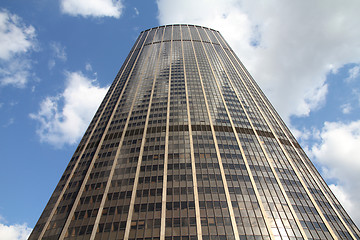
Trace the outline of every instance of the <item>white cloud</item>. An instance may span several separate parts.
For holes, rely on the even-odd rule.
[[[123,5],[121,0],[61,0],[60,4],[62,12],[73,16],[94,17],[113,17],[118,18],[122,15]]]
[[[290,128],[291,132],[295,137],[297,139],[306,144],[308,140],[319,140],[321,139],[320,135],[320,131],[314,127],[310,129],[304,128],[303,128],[300,130],[297,129],[292,126]]]
[[[4,128],[6,128],[13,124],[14,124],[15,120],[14,118],[9,118],[11,119],[7,119],[9,120],[4,124],[3,125]]]
[[[356,190],[360,189],[360,182],[359,178],[360,166],[360,120],[346,124],[341,122],[326,122],[320,134],[321,140],[322,142],[312,147],[311,153],[322,166],[322,172],[325,178],[335,183],[330,186],[347,211],[352,217],[355,222],[360,226],[360,213],[355,207],[360,205],[360,192]]]
[[[33,26],[27,26],[22,22],[21,18],[16,15],[12,14],[5,10],[0,10],[0,86],[12,85],[12,86],[21,88],[25,87],[28,80],[32,75],[31,70],[31,61],[27,58],[27,53],[34,49],[35,45],[35,30]]]
[[[66,87],[63,93],[45,98],[40,104],[40,110],[36,113],[29,114],[31,118],[39,122],[39,126],[37,132],[42,142],[46,142],[60,149],[65,144],[75,144],[85,131],[89,123],[100,103],[107,91],[107,88],[102,88],[97,85],[96,79],[90,79],[86,77],[80,72],[66,72]]]
[[[56,65],[56,61],[54,59],[50,59],[48,62],[48,66],[50,70]]]
[[[32,229],[27,226],[27,224],[21,224],[7,225],[0,222],[0,236],[1,240],[26,240],[29,236],[32,230]],[[4,221],[4,220],[0,215],[0,221]]]
[[[353,68],[349,69],[348,74],[349,72],[349,76],[344,80],[348,82],[353,80],[357,78],[358,76],[359,78],[360,72],[360,66],[354,66]]]
[[[25,87],[29,79],[33,74],[31,72],[31,64],[30,60],[25,58],[20,57],[16,57],[9,61],[5,61],[1,64],[0,65],[0,86],[4,86],[11,85],[15,87],[21,88]]]
[[[60,44],[62,43],[56,42],[51,42],[50,44],[50,48],[52,52],[52,54],[51,58],[48,63],[49,69],[52,69],[56,64],[56,59],[58,59],[64,62],[67,60],[67,55],[65,49],[65,47]]]
[[[238,0],[181,0],[157,0],[160,24],[181,23],[197,24],[213,28],[221,32],[270,99],[282,116],[288,123],[290,115],[308,115],[310,111],[319,108],[324,101],[327,93],[326,76],[329,72],[334,72],[343,65],[349,63],[355,63],[360,61],[360,46],[357,41],[360,37],[360,31],[356,31],[360,16],[357,11],[360,7],[360,2],[356,0],[347,1],[347,4],[333,0],[312,1],[308,0],[295,2],[283,0],[264,1]]]
[[[9,104],[11,107],[16,106],[19,102],[15,100],[11,101],[10,100]]]
[[[85,68],[87,71],[92,71],[92,65],[90,63],[86,63]]]
[[[331,184],[329,186],[331,190],[335,195],[336,197],[342,204],[346,209],[347,212],[350,213],[356,212],[357,208],[355,208],[354,204],[356,204],[356,202],[354,202],[350,199],[348,194],[348,190],[345,190],[343,186],[339,185]],[[355,220],[355,223],[356,221],[358,226],[359,222],[359,216],[357,216],[357,218],[352,220]]]
[[[65,47],[60,44],[62,43],[56,42],[52,42],[51,44],[50,42],[50,47],[53,52],[55,58],[59,59],[63,61],[66,61],[67,59],[67,55],[65,49]]]
[[[138,16],[139,14],[139,10],[135,7],[134,6],[135,15]]]
[[[22,22],[21,18],[16,15],[12,14],[5,10],[1,10],[0,13],[0,59],[4,60],[8,60],[14,55],[20,53],[25,53],[29,51],[29,50],[33,48],[33,40],[35,36],[35,30],[33,26],[25,26]]]
[[[345,114],[349,114],[351,112],[352,108],[350,104],[351,103],[347,103],[340,106],[340,107],[343,113]]]

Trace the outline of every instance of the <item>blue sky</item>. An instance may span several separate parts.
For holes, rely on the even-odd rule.
[[[54,1],[36,0],[3,0],[0,4],[0,160],[0,235],[9,239],[25,239],[35,224],[101,100],[117,73],[140,31],[159,25],[174,23],[189,23],[212,27],[222,33],[282,116],[340,200],[356,222],[360,225],[360,214],[356,210],[360,203],[360,193],[353,189],[360,189],[360,76],[359,14],[360,4],[357,0],[343,2],[332,0],[315,1],[306,0],[295,3],[283,0],[264,1],[236,0],[182,0],[134,1],[88,0],[58,0]]]

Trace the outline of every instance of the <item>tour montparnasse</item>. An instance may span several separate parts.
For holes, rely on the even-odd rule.
[[[254,80],[219,32],[205,27],[182,24],[157,27],[141,32],[85,133],[37,223],[29,239],[82,239],[182,240],[305,239],[360,239],[359,230],[336,198]]]

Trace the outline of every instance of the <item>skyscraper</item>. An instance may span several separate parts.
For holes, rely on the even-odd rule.
[[[338,201],[265,96],[219,32],[203,27],[191,25],[166,25],[146,30],[140,34],[84,135],[29,239],[135,239],[139,240],[162,239],[170,240],[281,239],[360,239],[360,232]]]

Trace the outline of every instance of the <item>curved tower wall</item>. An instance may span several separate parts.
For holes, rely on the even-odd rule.
[[[360,239],[360,233],[268,100],[232,50],[218,31],[194,25],[168,25],[154,28],[141,32],[84,135],[29,239],[133,239],[142,240],[159,239],[163,240],[262,239]]]

